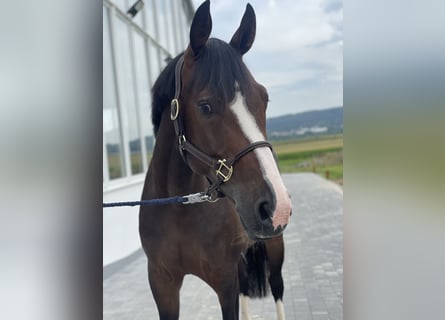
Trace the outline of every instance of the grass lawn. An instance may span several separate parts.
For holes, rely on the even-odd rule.
[[[343,136],[335,136],[333,137],[321,137],[312,139],[279,141],[273,143],[274,149],[278,158],[278,165],[282,173],[305,172],[315,172],[329,179],[341,183],[343,178]]]

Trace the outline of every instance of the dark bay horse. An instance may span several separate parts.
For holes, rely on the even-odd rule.
[[[265,114],[268,98],[266,89],[254,80],[241,58],[252,47],[256,30],[256,18],[252,7],[248,4],[240,25],[229,44],[214,38],[209,39],[212,25],[209,0],[198,8],[193,19],[190,32],[190,44],[184,52],[170,62],[160,75],[153,87],[152,117],[156,139],[153,156],[146,178],[142,199],[160,198],[206,191],[212,201],[188,205],[176,204],[154,207],[140,207],[139,230],[143,248],[148,258],[148,273],[150,286],[162,320],[179,319],[179,292],[185,275],[192,274],[204,280],[217,294],[225,320],[238,319],[240,297],[242,318],[249,319],[247,297],[263,297],[268,293],[269,285],[276,302],[278,320],[284,320],[282,267],[284,256],[283,233],[291,213],[291,203],[278,171],[270,145],[266,141]]]

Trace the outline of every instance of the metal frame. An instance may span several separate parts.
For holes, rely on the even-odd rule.
[[[113,8],[106,8],[108,16],[109,38],[111,53],[112,69],[113,79],[115,91],[115,98],[117,110],[117,118],[119,125],[119,132],[120,130],[119,139],[120,145],[124,148],[125,142],[123,133],[123,121],[120,109],[122,110],[120,101],[121,99],[120,91],[118,85],[118,68],[116,68],[117,63],[116,62],[115,38],[114,34],[115,30],[114,27],[114,23]],[[125,154],[125,150],[122,149],[120,153],[120,159],[122,167],[122,174],[124,178],[127,175]],[[106,153],[106,149],[105,140],[103,141],[105,156],[102,162],[107,162],[106,166],[108,170],[108,163]],[[109,176],[109,172],[107,169],[107,174],[104,178],[105,181],[111,181]]]
[[[115,52],[113,61],[116,77],[115,81],[116,87],[116,91],[118,94],[118,113],[121,120],[120,133],[123,143],[124,161],[125,173],[122,177],[131,176],[131,159],[130,150],[128,142],[129,142],[128,129],[128,121],[127,112],[128,110],[125,101],[123,97],[122,70],[122,66],[118,64],[118,60],[115,56],[119,55],[118,48],[115,40],[116,30],[116,19],[119,19],[114,13],[114,8],[111,9],[112,16],[110,17],[111,25],[112,36],[113,40],[112,49]],[[125,24],[125,20],[121,22]]]

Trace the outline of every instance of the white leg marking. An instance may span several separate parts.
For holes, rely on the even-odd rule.
[[[257,156],[262,172],[264,178],[272,185],[277,201],[275,211],[273,215],[273,225],[275,227],[287,225],[291,208],[291,204],[288,193],[283,183],[277,167],[271,150],[267,148],[258,148],[254,151]],[[255,119],[246,106],[245,99],[238,90],[234,100],[230,107],[233,113],[234,113],[241,128],[246,137],[251,143],[259,141],[264,141],[265,137],[259,129]]]
[[[241,314],[241,319],[244,320],[251,320],[250,316],[249,303],[249,297],[242,294],[240,296]]]
[[[283,302],[279,299],[276,302],[277,319],[280,320],[285,320],[285,315]]]

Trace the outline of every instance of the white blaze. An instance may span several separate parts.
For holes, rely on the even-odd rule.
[[[283,183],[271,150],[265,146],[254,150],[260,165],[264,179],[266,179],[271,185],[276,198],[276,207],[272,219],[273,225],[275,229],[288,223],[291,208],[291,204],[288,193]],[[242,96],[240,91],[237,90],[234,101],[230,107],[232,111],[235,115],[240,126],[244,134],[251,144],[252,143],[265,140],[265,138],[258,126],[255,119],[248,109],[243,96]]]

